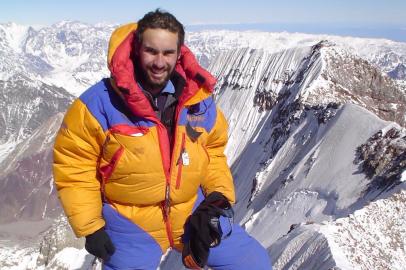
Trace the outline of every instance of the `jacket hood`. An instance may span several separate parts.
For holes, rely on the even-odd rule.
[[[113,86],[118,93],[124,100],[134,115],[146,117],[152,120],[155,119],[155,113],[136,82],[137,80],[134,70],[134,65],[132,60],[133,50],[133,42],[138,24],[132,23],[117,28],[112,34],[109,42],[108,57],[108,67],[111,73],[112,82]],[[195,104],[212,94],[216,80],[211,74],[200,66],[192,52],[184,44],[180,51],[180,57],[175,66],[175,70],[185,81],[185,87],[179,101],[180,104],[187,105]]]

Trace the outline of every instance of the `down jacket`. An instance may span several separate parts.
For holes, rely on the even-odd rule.
[[[235,199],[233,182],[224,152],[227,141],[227,123],[221,111],[216,107],[212,95],[215,79],[205,70],[199,66],[195,58],[186,46],[182,46],[180,58],[175,66],[175,87],[182,88],[175,114],[174,143],[170,144],[165,126],[160,122],[149,102],[138,86],[131,57],[136,24],[127,24],[114,31],[110,39],[108,55],[108,64],[112,77],[104,79],[85,91],[71,106],[66,114],[56,138],[54,149],[54,179],[62,205],[72,227],[77,236],[86,236],[105,226],[102,210],[103,203],[109,203],[113,208],[156,240],[164,252],[169,246],[180,249],[184,223],[194,208],[199,187],[205,195],[215,191],[222,192],[233,204]]]

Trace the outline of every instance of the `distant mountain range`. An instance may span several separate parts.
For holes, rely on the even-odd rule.
[[[229,122],[229,142],[226,151],[235,181],[237,195],[236,220],[267,248],[276,269],[401,269],[406,263],[406,254],[402,246],[406,237],[405,203],[406,159],[406,83],[405,78],[406,44],[382,39],[367,39],[320,35],[217,30],[213,31],[187,32],[186,41],[203,66],[207,67],[218,79],[215,91],[217,101]],[[14,24],[0,24],[0,169],[0,185],[2,192],[0,208],[0,269],[10,269],[18,265],[22,269],[45,267],[49,269],[89,269],[101,266],[83,250],[83,242],[75,240],[61,212],[53,185],[51,170],[53,140],[65,111],[74,98],[95,82],[108,75],[106,56],[108,38],[115,25],[90,25],[77,22],[61,22],[50,27],[35,29]],[[178,254],[171,252],[163,259],[160,269],[183,269]],[[13,223],[33,226],[34,235],[29,235]]]
[[[22,73],[31,79],[38,80],[64,88],[74,95],[78,95],[102,77],[109,74],[106,63],[108,40],[112,31],[117,25],[98,24],[94,25],[71,21],[63,21],[48,27],[37,29],[12,23],[0,24],[0,79],[6,79],[17,73]],[[226,50],[246,47],[254,49],[263,49],[271,53],[298,46],[310,46],[322,40],[328,40],[363,58],[386,73],[393,71],[400,64],[406,65],[406,43],[397,42],[381,39],[368,39],[322,35],[318,35],[283,33],[274,33],[254,31],[238,31],[217,30],[211,31],[188,32],[185,40],[197,55],[203,65],[207,67],[213,57]]]

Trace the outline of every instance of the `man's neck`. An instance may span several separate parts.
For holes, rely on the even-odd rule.
[[[168,81],[164,87],[157,88],[153,88],[149,87],[150,88],[145,87],[145,84],[143,84],[140,82],[139,81],[139,86],[141,87],[144,92],[148,92],[152,97],[156,97],[160,95],[160,94],[164,92],[170,94],[175,94],[175,87],[171,81],[169,79]]]
[[[152,96],[156,96],[160,94],[159,93],[166,87],[154,88],[150,87],[142,83],[140,83],[140,85],[144,91],[145,91],[149,92]]]

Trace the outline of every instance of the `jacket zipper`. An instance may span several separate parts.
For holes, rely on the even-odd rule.
[[[172,234],[172,229],[170,221],[169,213],[170,207],[170,203],[169,205],[167,204],[168,202],[166,198],[165,197],[165,201],[162,202],[162,208],[163,216],[165,224],[167,236],[169,241],[170,247],[174,247],[174,242]],[[166,194],[169,193],[168,183],[166,186]]]
[[[165,166],[164,167],[165,179],[166,177],[165,183],[166,181],[165,188],[165,196],[164,200],[161,204],[161,207],[164,221],[167,235],[169,241],[170,247],[174,247],[174,242],[172,234],[172,230],[170,220],[170,209],[171,205],[170,198],[170,178],[171,172],[170,174],[171,169],[171,165],[170,163],[169,172],[167,172],[166,173]],[[166,131],[166,128],[162,123],[158,122],[157,125],[161,125]],[[160,134],[159,136],[159,142],[161,145]],[[162,154],[162,148],[161,150],[161,156]],[[170,161],[171,162],[172,158]]]
[[[167,234],[170,244],[171,247],[174,247],[174,242],[172,234],[172,229],[170,221],[170,183],[172,168],[172,164],[175,157],[175,152],[173,148],[171,155],[170,164],[169,178],[166,182],[165,199],[162,206],[164,219],[166,226],[166,230]],[[173,146],[177,145],[176,144],[176,142],[178,127],[178,122],[179,114],[181,111],[184,105],[178,104],[178,107],[176,108],[175,115],[175,122],[174,120],[175,127],[173,135]],[[183,132],[182,139],[182,145],[181,150],[183,150],[185,142],[185,135]],[[176,183],[176,187],[181,184]],[[178,174],[179,176],[179,172],[178,170]]]
[[[186,136],[185,138],[185,133],[182,133],[182,137],[181,148],[180,154],[177,162],[178,168],[178,170],[176,182],[176,189],[179,189],[180,187],[181,180],[182,174],[182,170],[184,163],[184,156],[186,153],[185,146]]]
[[[162,205],[163,217],[165,222],[167,235],[170,245],[170,247],[174,247],[174,242],[172,234],[172,227],[170,221],[170,209],[171,205],[170,198],[170,183],[172,167],[172,162],[174,158],[175,151],[172,150],[170,161],[170,165],[169,178],[166,179],[165,198],[165,199]],[[173,145],[176,145],[176,136],[178,128],[178,119],[179,113],[182,109],[183,106],[180,106],[176,108],[175,115],[175,127],[173,135]]]

